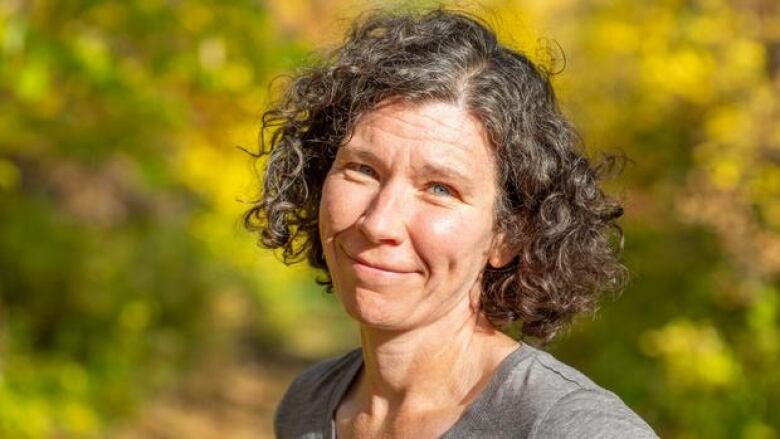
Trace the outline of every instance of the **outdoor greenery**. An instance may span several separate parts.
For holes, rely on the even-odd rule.
[[[336,43],[350,18],[365,9],[396,4],[306,0],[170,1],[0,0],[0,438],[101,437],[132,418],[156,391],[175,385],[182,371],[212,355],[234,355],[238,348],[316,360],[352,347],[358,339],[333,296],[325,294],[305,267],[285,267],[240,227],[240,216],[256,193],[255,166],[242,148],[256,151],[260,114],[285,80],[270,81],[312,60],[311,50]],[[564,110],[579,126],[590,152],[623,150],[633,161],[608,188],[625,199],[625,260],[632,273],[631,285],[617,301],[606,300],[595,319],[583,319],[549,349],[622,397],[665,438],[775,438],[780,436],[780,107],[780,3],[775,0],[561,0],[518,0],[457,4],[496,25],[504,41],[560,73],[554,77]]]

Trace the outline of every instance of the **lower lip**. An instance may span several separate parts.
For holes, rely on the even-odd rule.
[[[400,276],[408,273],[391,271],[377,268],[361,263],[357,261],[353,260],[352,264],[356,271],[360,273],[367,274],[372,276],[393,277]]]
[[[350,260],[351,264],[356,272],[360,275],[374,277],[392,278],[402,276],[410,273],[405,272],[401,272],[386,270],[370,266],[360,262],[348,256]]]

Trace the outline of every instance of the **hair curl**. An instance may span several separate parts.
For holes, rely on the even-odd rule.
[[[498,167],[499,198],[497,202],[496,224],[519,254],[508,267],[484,269],[481,310],[497,328],[506,329],[517,320],[523,334],[548,342],[578,314],[595,311],[602,292],[620,292],[628,274],[618,259],[624,235],[615,221],[624,213],[619,202],[605,195],[599,183],[614,157],[607,156],[603,165],[595,166],[581,153],[581,139],[560,111],[547,73],[521,53],[501,45],[490,27],[476,18],[460,12],[438,9],[421,13],[373,13],[356,21],[343,44],[323,59],[291,79],[283,96],[263,115],[258,158],[266,158],[261,195],[243,217],[246,229],[260,233],[259,244],[266,248],[281,249],[284,262],[293,263],[306,257],[310,265],[326,273],[318,282],[333,290],[318,232],[318,211],[323,183],[339,147],[351,133],[357,119],[387,98],[401,98],[409,102],[441,101],[460,104],[482,120],[492,144]]]

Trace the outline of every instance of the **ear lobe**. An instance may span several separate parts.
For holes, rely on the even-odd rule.
[[[508,245],[507,240],[504,234],[499,234],[494,240],[492,247],[489,254],[488,261],[489,266],[493,268],[502,268],[511,263],[517,254],[517,250]]]

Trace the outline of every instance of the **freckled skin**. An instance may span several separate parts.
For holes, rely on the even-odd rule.
[[[362,118],[348,143],[339,148],[336,159],[325,181],[320,206],[320,232],[326,258],[336,292],[347,312],[362,325],[386,330],[403,331],[431,324],[465,301],[474,301],[479,295],[479,276],[495,248],[494,214],[496,170],[489,143],[479,120],[453,104],[436,102],[415,105],[400,102],[382,106]],[[432,170],[443,168],[453,170],[447,175]],[[356,257],[371,265],[355,263]]]

